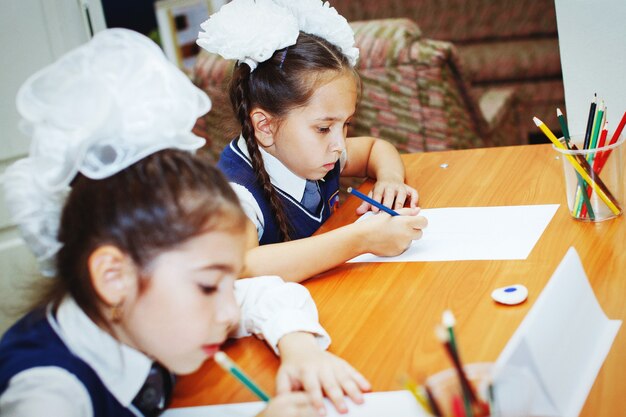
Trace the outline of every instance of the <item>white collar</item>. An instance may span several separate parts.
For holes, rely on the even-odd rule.
[[[291,171],[279,160],[267,152],[262,147],[258,147],[261,153],[265,168],[270,178],[271,183],[291,196],[297,201],[301,201],[304,194],[306,183],[306,179],[300,177]],[[241,135],[237,142],[237,148],[249,159],[251,159],[247,148],[245,139]]]
[[[152,360],[142,353],[118,341],[95,324],[76,303],[72,297],[66,297],[59,306],[56,316],[56,320],[48,313],[48,320],[70,351],[83,360],[94,370],[107,388],[123,406],[128,407],[144,384],[152,365]]]

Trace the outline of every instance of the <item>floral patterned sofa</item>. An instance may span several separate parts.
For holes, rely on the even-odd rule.
[[[473,93],[479,97],[490,91],[513,88],[518,92],[514,116],[520,143],[537,133],[531,117],[537,115],[556,131],[560,130],[555,115],[555,107],[564,108],[564,93],[561,70],[554,0],[336,0],[331,4],[350,21],[374,19],[404,17],[416,22],[426,38],[452,42],[456,46]]]
[[[402,152],[419,152],[515,144],[519,143],[513,111],[517,100],[516,88],[484,89],[478,97],[470,86],[461,65],[456,48],[452,43],[424,38],[418,26],[409,19],[384,19],[351,22],[361,54],[358,67],[362,82],[361,97],[351,134],[381,137],[390,141]],[[194,131],[208,140],[206,151],[215,158],[224,146],[238,131],[227,97],[226,88],[233,63],[202,50],[190,74],[193,82],[208,93],[213,102],[213,110],[197,122]]]

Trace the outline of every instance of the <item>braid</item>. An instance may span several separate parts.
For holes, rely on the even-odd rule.
[[[272,213],[277,223],[282,240],[287,241],[291,240],[290,233],[291,225],[284,211],[282,203],[276,191],[272,185],[269,175],[265,168],[261,153],[256,142],[253,126],[249,116],[248,85],[248,81],[251,74],[249,66],[244,64],[237,67],[234,72],[230,92],[233,109],[242,126],[242,135],[245,140],[247,149],[252,161],[252,165],[255,172],[258,183],[262,186],[265,198],[269,201]]]

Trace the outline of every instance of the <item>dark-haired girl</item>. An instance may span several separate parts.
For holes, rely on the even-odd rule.
[[[404,251],[414,239],[420,238],[427,219],[418,215],[417,191],[404,183],[404,166],[396,149],[386,141],[370,137],[347,137],[347,131],[356,109],[359,79],[354,67],[358,53],[354,45],[354,36],[347,22],[332,8],[318,0],[233,0],[203,24],[198,44],[208,50],[238,60],[230,87],[230,99],[234,112],[242,127],[241,135],[233,140],[222,153],[218,166],[231,181],[250,221],[248,225],[251,247],[246,256],[246,270],[248,274],[278,273],[287,280],[300,281],[367,252],[385,256],[397,255]],[[371,197],[398,211],[402,215],[394,217],[384,214],[319,235],[310,237],[330,216],[338,200],[339,176],[376,178]],[[357,209],[358,214],[378,210],[364,202]]]

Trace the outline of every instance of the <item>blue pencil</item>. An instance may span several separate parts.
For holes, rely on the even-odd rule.
[[[395,211],[385,206],[379,202],[356,190],[351,187],[350,186],[347,190],[348,193],[352,194],[361,199],[367,202],[381,210],[393,216],[397,216],[400,214]]]

